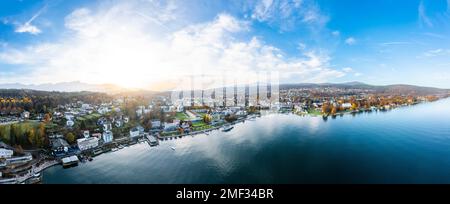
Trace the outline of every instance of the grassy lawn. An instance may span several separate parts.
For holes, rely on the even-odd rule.
[[[210,125],[205,124],[204,126],[193,127],[193,131],[197,131],[204,130],[212,128],[212,126]]]
[[[79,118],[76,120],[96,120],[101,117],[101,115],[97,113],[92,113],[94,114],[87,115]]]
[[[310,109],[309,111],[308,109],[308,114],[315,116],[321,116],[322,115],[321,111],[314,109]]]
[[[200,127],[208,125],[209,124],[207,124],[202,121],[200,122],[196,122],[191,125],[195,128],[196,127]]]
[[[185,113],[181,112],[177,112],[175,118],[179,120],[189,120],[190,119]]]

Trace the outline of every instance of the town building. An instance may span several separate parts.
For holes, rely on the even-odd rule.
[[[89,138],[82,138],[77,140],[77,144],[79,149],[82,151],[94,148],[98,146],[98,143],[99,139],[95,137],[91,137]]]
[[[30,115],[30,112],[26,111],[25,111],[21,113],[21,118],[24,119],[29,119]]]
[[[140,135],[139,131],[137,127],[133,128],[130,130],[130,136],[131,138],[138,137]]]
[[[70,147],[66,140],[63,139],[59,137],[57,137],[55,138],[50,140],[52,148],[52,151],[56,154],[62,154],[68,152],[69,147]]]
[[[102,137],[104,138],[102,138],[104,142],[104,143],[108,143],[113,141],[113,133],[110,131],[104,131]]]
[[[67,121],[66,122],[66,126],[69,127],[75,126],[73,125],[75,124],[74,121],[70,120],[69,120]]]
[[[3,148],[0,148],[0,158],[8,158],[12,157],[12,156],[14,152],[11,150]]]
[[[84,132],[83,130],[83,134],[84,138],[89,138],[90,137],[90,133],[89,130],[85,130]]]

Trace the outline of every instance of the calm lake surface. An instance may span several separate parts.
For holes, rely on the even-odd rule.
[[[354,116],[348,115],[325,121],[320,117],[273,114],[235,125],[234,129],[229,132],[216,131],[206,135],[198,135],[175,140],[161,141],[159,146],[151,147],[146,143],[140,144],[98,156],[92,162],[82,163],[77,167],[64,169],[59,165],[44,171],[44,183],[450,183],[450,99],[444,99],[436,102],[401,108],[386,112],[361,113]]]

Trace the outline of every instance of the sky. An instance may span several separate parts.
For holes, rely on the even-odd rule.
[[[450,0],[379,0],[375,1],[345,0],[261,0],[257,1],[195,0],[77,0],[1,0],[0,5],[0,84],[11,83],[35,84],[77,81],[94,84],[113,84],[130,88],[162,89],[177,83],[180,79],[190,75],[222,75],[241,77],[253,77],[260,72],[278,72],[280,83],[313,83],[358,81],[375,85],[406,84],[450,88]]]

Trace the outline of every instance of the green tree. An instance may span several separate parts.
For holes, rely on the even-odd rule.
[[[70,133],[67,133],[65,139],[71,144],[73,144],[75,141],[75,136],[72,132],[68,132]]]
[[[207,123],[207,124],[211,123],[212,119],[212,116],[210,114],[206,114],[204,115],[203,116],[203,122]]]
[[[33,146],[35,146],[37,142],[37,138],[35,132],[35,130],[34,129],[30,129],[27,133],[28,142]]]

